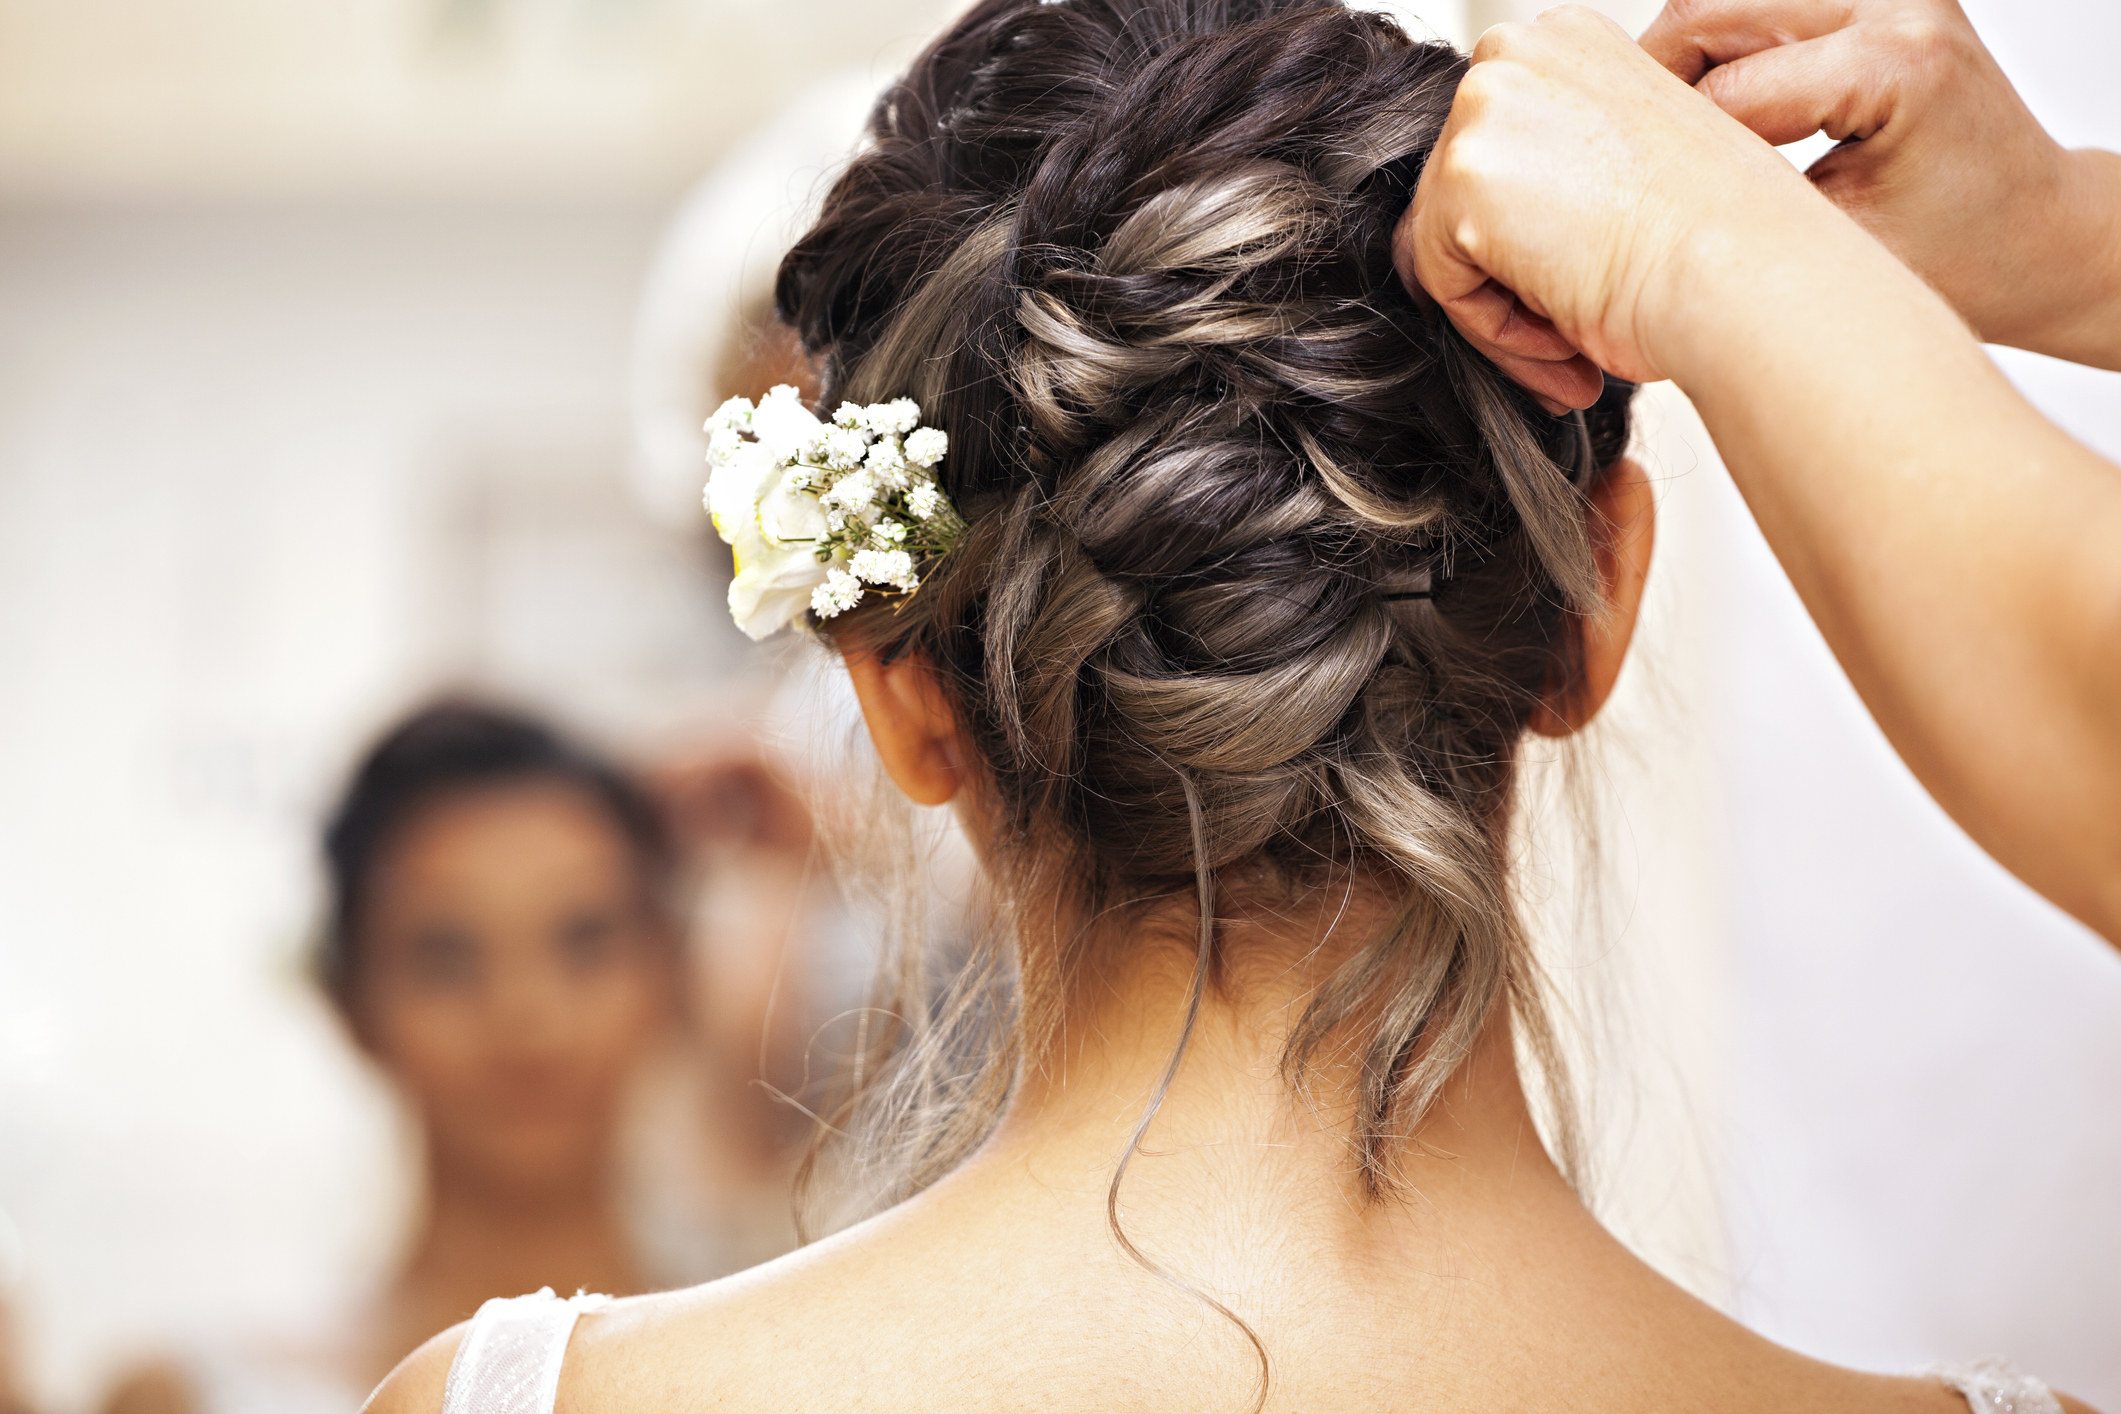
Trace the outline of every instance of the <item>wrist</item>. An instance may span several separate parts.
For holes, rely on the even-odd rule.
[[[1695,386],[1720,380],[1728,363],[1737,369],[1805,326],[1805,320],[1788,318],[1815,298],[1826,297],[1836,275],[1875,254],[1898,266],[1855,225],[1807,186],[1800,186],[1779,202],[1717,208],[1717,214],[1697,222],[1678,243],[1637,298],[1636,343],[1653,367],[1691,393]]]
[[[2052,240],[2040,261],[2041,298],[2032,308],[2032,318],[1984,337],[2077,362],[2121,370],[2121,155],[2092,148],[2063,151],[2061,189],[2053,206]]]

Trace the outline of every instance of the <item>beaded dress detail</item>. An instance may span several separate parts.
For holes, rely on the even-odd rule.
[[[2023,1373],[2007,1360],[1991,1357],[1970,1364],[1933,1366],[1928,1372],[1965,1398],[1973,1414],[2062,1414],[2061,1406],[2047,1386],[2039,1380]]]

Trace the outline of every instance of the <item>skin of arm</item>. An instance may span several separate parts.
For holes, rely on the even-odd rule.
[[[1752,133],[1671,74],[1599,14],[1568,7],[1485,35],[1397,240],[1400,265],[1483,350],[1528,351],[1557,371],[1556,338],[1623,378],[1673,378],[1695,402],[1759,524],[1863,699],[1921,782],[1981,845],[2034,888],[2121,946],[2121,471],[2061,433],[2012,390],[1952,308]],[[1544,392],[1570,396],[1558,378]]]
[[[1810,167],[1812,182],[1950,302],[1983,339],[2121,371],[2121,155],[2092,149],[2066,150],[2040,127],[1954,0],[1671,0],[1640,40],[1649,53],[1771,144],[1791,143],[1820,131],[1842,142]]]
[[[362,1414],[431,1414],[442,1409],[450,1370],[469,1323],[460,1324],[435,1336],[406,1357],[371,1395],[362,1408]]]

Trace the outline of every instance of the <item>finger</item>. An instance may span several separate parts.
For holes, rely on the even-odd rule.
[[[1547,362],[1565,361],[1576,356],[1579,350],[1544,316],[1506,288],[1492,282],[1482,290],[1446,306],[1460,325],[1477,324],[1480,338],[1491,347],[1522,359]]]
[[[1473,294],[1488,283],[1488,272],[1466,258],[1448,234],[1449,219],[1444,214],[1431,175],[1441,167],[1435,155],[1418,186],[1413,200],[1394,230],[1393,257],[1396,273],[1417,302],[1446,302]]]
[[[1509,378],[1527,390],[1552,414],[1592,405],[1602,392],[1603,378],[1596,366],[1569,344],[1549,322],[1527,312],[1506,290],[1489,282],[1467,296],[1439,303],[1445,314],[1474,347]]]
[[[1482,350],[1499,371],[1528,392],[1548,412],[1555,415],[1591,407],[1603,393],[1604,376],[1593,362],[1581,354],[1565,361],[1555,362],[1524,359],[1506,353]]]
[[[1558,329],[1547,316],[1529,297],[1515,296],[1512,301],[1507,321],[1496,335],[1498,344],[1526,357],[1553,360],[1563,360],[1575,356],[1579,351]]]
[[[1536,358],[1538,354],[1508,346],[1498,336],[1507,328],[1514,299],[1506,289],[1492,282],[1484,282],[1480,287],[1465,294],[1449,298],[1439,298],[1437,302],[1451,321],[1484,351],[1499,350],[1521,357]]]
[[[1563,363],[1521,363],[1512,359],[1498,362],[1497,367],[1532,395],[1547,412],[1555,415],[1591,408],[1604,393],[1604,375],[1588,357],[1579,354]]]
[[[1669,0],[1638,41],[1651,56],[1691,85],[1714,67],[1765,50],[1826,35],[1854,22],[1854,0]]]
[[[1506,359],[1516,365],[1567,363],[1579,356],[1579,350],[1562,335],[1549,320],[1528,310],[1509,290],[1491,281],[1465,295],[1437,302],[1455,326],[1490,359],[1499,362]]]
[[[1845,29],[1821,38],[1757,52],[1710,70],[1696,86],[1718,106],[1770,144],[1779,145],[1800,140],[1822,130],[1837,139],[1871,136],[1886,124],[1897,97],[1898,85],[1863,53],[1860,31]]]
[[[1529,308],[1464,255],[1448,234],[1449,223],[1426,175],[1411,206],[1395,230],[1393,255],[1397,273],[1418,302],[1436,304],[1480,352],[1552,414],[1590,406],[1602,394],[1603,378],[1595,364],[1579,353],[1547,318]]]

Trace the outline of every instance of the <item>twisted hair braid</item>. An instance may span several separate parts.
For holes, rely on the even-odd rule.
[[[1064,897],[1090,918],[1118,907],[1197,897],[1204,984],[1216,949],[1216,885],[1287,897],[1362,881],[1398,900],[1397,916],[1320,987],[1285,1056],[1292,1081],[1351,1034],[1361,1080],[1354,1144],[1372,1190],[1391,1189],[1394,1157],[1498,1004],[1539,1047],[1548,1036],[1525,940],[1507,893],[1503,842],[1516,746],[1539,701],[1575,673],[1573,620],[1597,603],[1584,490],[1626,445],[1630,387],[1616,383],[1588,415],[1548,417],[1402,289],[1389,245],[1466,65],[1448,46],[1412,42],[1388,20],[1316,0],[981,0],[882,97],[859,155],[780,270],[778,308],[823,363],[827,403],[911,395],[952,440],[942,480],[972,529],[912,598],[832,621],[834,639],[886,657],[915,654],[935,669],[992,787],[1006,890],[1026,928]],[[987,1053],[997,1068],[1034,1052],[1058,1018],[1084,939],[1023,950],[1016,1017]],[[981,1128],[959,1117],[920,1142],[906,1184],[917,1186],[954,1163]],[[911,1035],[881,1083],[918,1094],[920,1065],[962,1052]],[[933,999],[907,994],[893,1009],[917,1031]],[[966,1090],[995,1105],[1005,1082]]]

